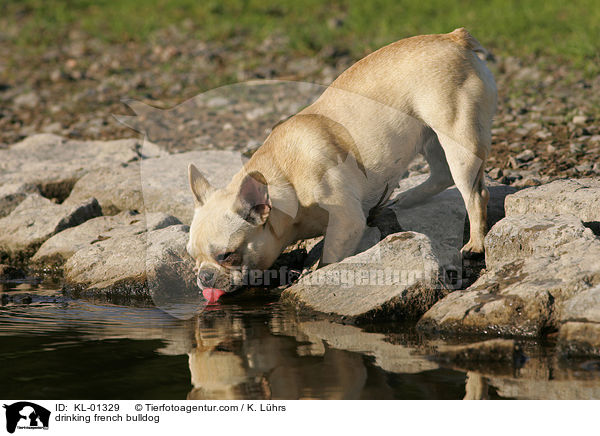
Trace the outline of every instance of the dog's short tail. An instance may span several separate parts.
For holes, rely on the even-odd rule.
[[[461,27],[456,29],[452,32],[447,35],[452,41],[461,46],[465,48],[473,51],[479,55],[482,60],[493,61],[494,57],[492,53],[487,50],[480,44],[478,40],[471,35],[465,28]]]

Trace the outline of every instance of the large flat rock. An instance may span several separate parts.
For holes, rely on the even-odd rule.
[[[548,217],[533,215],[507,217],[491,229],[485,240],[488,264],[486,272],[468,289],[454,292],[433,306],[419,321],[419,327],[427,331],[457,333],[471,333],[516,336],[541,336],[547,331],[557,329],[560,323],[560,308],[562,303],[581,292],[600,283],[600,242],[589,229],[571,215]]]
[[[156,305],[177,316],[188,317],[206,304],[202,297],[196,284],[196,278],[193,270],[194,262],[186,252],[185,248],[189,234],[189,227],[182,225],[172,225],[167,227],[152,231],[135,232],[126,236],[113,237],[88,245],[74,253],[67,261],[64,266],[65,277],[67,288],[77,294],[100,295],[107,297],[152,298]]]
[[[543,185],[522,190],[515,194],[508,196],[506,200],[506,212],[507,216],[522,214],[571,214],[586,222],[600,222],[600,178],[588,178],[586,179],[577,179],[559,180]]]
[[[462,265],[460,250],[463,245],[463,238],[465,225],[466,211],[462,198],[456,188],[450,188],[413,207],[405,207],[397,203],[393,204],[391,208],[395,214],[395,218],[403,230],[421,233],[427,236],[430,240],[436,242],[433,248],[441,264],[448,270],[461,271]],[[427,179],[428,175],[418,175],[403,179],[391,198],[393,200],[403,192],[418,185]]]
[[[91,219],[77,226],[61,231],[43,243],[32,259],[35,264],[55,267],[61,265],[78,251],[86,248],[96,243],[113,238],[120,238],[140,234],[146,231],[156,230],[176,224],[181,224],[179,220],[169,215],[162,213],[151,213],[146,215],[127,211],[114,216],[103,216]]]
[[[64,266],[65,279],[68,286],[80,289],[113,292],[118,294],[144,292],[145,274],[146,234],[107,239],[103,240],[77,251],[68,259]]]
[[[460,194],[456,188],[451,187],[421,203],[412,207],[405,207],[400,203],[395,203],[391,206],[397,214],[401,225],[413,227],[418,228],[419,232],[439,241],[444,241],[450,245],[457,247],[461,246],[464,227],[464,220],[466,216],[466,211]],[[391,197],[392,201],[406,191],[421,184],[427,179],[429,175],[418,175],[402,179]]]
[[[592,231],[584,226],[581,220],[571,215],[512,215],[497,223],[486,236],[485,243],[486,251],[485,256],[487,268],[491,269],[512,261],[527,260],[533,257],[550,255],[554,249],[574,241],[593,244],[596,238]]]
[[[72,140],[51,134],[38,134],[27,138],[20,142],[0,151],[0,183],[24,183],[36,185],[44,196],[62,200],[67,197],[74,183],[88,172],[100,168],[117,166],[138,160],[142,158],[142,141],[135,139],[128,139],[108,141],[86,141]],[[157,156],[161,154],[155,145],[148,144],[143,147],[147,156]]]
[[[462,257],[459,251],[466,242],[465,235],[468,239],[468,219],[463,199],[456,187],[450,187],[420,204],[410,207],[404,207],[399,203],[394,204],[391,208],[396,216],[388,216],[387,220],[395,218],[403,230],[418,232],[426,235],[435,243],[434,247],[435,253],[445,270],[458,272],[460,279],[462,268]],[[490,196],[487,209],[488,213],[488,228],[490,228],[497,222],[504,217],[504,204],[506,196],[516,192],[516,188],[498,183],[492,180],[486,180]],[[416,175],[401,180],[399,186],[394,192],[391,198],[393,200],[407,190],[418,185],[427,179],[429,175]]]
[[[176,225],[148,233],[146,260],[146,277],[148,290],[156,306],[175,317],[182,319],[188,319],[205,308],[207,302],[202,295],[196,283],[196,275],[194,271],[195,262],[187,253],[185,249],[189,235],[189,227],[182,225]]]
[[[188,152],[148,159],[125,166],[117,166],[96,170],[83,177],[75,184],[69,197],[65,202],[70,204],[79,202],[83,197],[96,196],[105,214],[114,214],[122,211],[131,210],[169,213],[188,225],[193,215],[193,202],[188,183],[187,166],[193,162],[205,175],[214,186],[221,187],[225,186],[242,166],[242,157],[240,153],[228,151],[209,150]]]
[[[378,244],[363,252],[317,270],[303,277],[296,283],[283,292],[281,299],[308,309],[354,320],[413,319],[417,318],[447,292],[440,278],[441,266],[435,256],[431,241],[424,235],[413,232],[402,232],[390,235]]]
[[[135,211],[142,212],[144,208],[143,198],[141,190],[140,171],[139,161],[129,164],[97,169],[91,171],[79,179],[74,185],[69,197],[65,200],[64,204],[75,204],[79,202],[83,199],[92,196],[97,199],[102,209],[104,215],[114,215],[120,212]]]
[[[64,205],[56,204],[46,198],[34,193],[29,195],[7,216],[0,220],[0,258],[20,262],[33,255],[40,245],[52,236],[68,228],[76,226],[90,219],[102,215],[98,202],[93,198],[89,199],[78,205]]]

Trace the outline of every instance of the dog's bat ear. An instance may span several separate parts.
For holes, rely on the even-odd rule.
[[[235,204],[235,209],[238,214],[248,222],[255,225],[264,225],[268,218],[272,207],[269,195],[267,182],[263,175],[258,171],[254,171],[247,174],[242,181],[240,187]]]
[[[200,206],[204,204],[207,196],[214,188],[210,184],[206,178],[202,175],[195,165],[190,163],[188,167],[188,175],[190,187],[194,197],[194,202],[196,206]]]

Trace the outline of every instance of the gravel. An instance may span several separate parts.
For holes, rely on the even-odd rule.
[[[34,57],[6,45],[0,48],[0,55],[9,67],[0,70],[0,149],[37,132],[49,132],[75,139],[108,139],[141,136],[131,126],[146,133],[151,140],[170,151],[216,148],[252,152],[268,134],[275,123],[299,110],[322,92],[323,86],[285,86],[249,97],[231,87],[214,89],[221,85],[258,79],[279,79],[308,82],[326,85],[356,60],[331,45],[313,57],[293,55],[283,49],[284,40],[274,35],[252,51],[242,47],[243,42],[233,39],[218,43],[209,43],[189,37],[185,32],[172,28],[156,32],[149,43],[112,44],[94,39],[81,32],[73,32],[68,40]],[[491,178],[517,186],[530,186],[558,179],[596,176],[600,174],[600,76],[591,78],[553,59],[497,57],[489,65],[496,78],[499,91],[498,112],[494,122],[492,151],[487,167]],[[119,122],[113,115],[134,115],[122,101],[132,99],[148,104],[134,109],[153,107],[155,111],[141,111],[141,115],[125,124]],[[159,114],[165,125],[148,129],[148,121]]]

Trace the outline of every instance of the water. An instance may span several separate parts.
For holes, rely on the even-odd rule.
[[[522,344],[528,359],[523,366],[499,365],[464,368],[443,367],[426,357],[444,341],[419,336],[412,327],[389,324],[359,327],[334,323],[318,317],[300,317],[273,299],[228,301],[189,320],[178,320],[153,307],[128,307],[99,302],[71,299],[62,295],[58,285],[24,283],[1,283],[2,303],[0,311],[0,397],[18,399],[274,399],[320,398],[345,399],[461,399],[466,396],[497,398],[600,398],[600,360],[565,361],[554,355],[549,345],[530,341]]]

